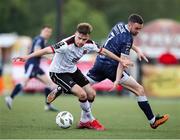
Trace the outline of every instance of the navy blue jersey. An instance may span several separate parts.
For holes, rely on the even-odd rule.
[[[33,40],[32,47],[30,49],[29,54],[33,53],[34,52],[36,47],[39,47],[37,48],[41,49],[45,48],[45,39],[44,38],[40,36],[36,36]],[[26,63],[26,65],[33,64],[35,66],[39,66],[41,57],[35,57],[28,59]]]
[[[121,22],[120,22],[114,26],[108,36],[108,38],[106,42],[103,47],[110,51],[119,57],[122,55],[120,54],[129,55],[131,47],[132,47],[133,41],[133,37],[131,33],[128,30],[125,24]],[[96,61],[98,61],[102,63],[118,66],[118,62],[110,58],[103,55],[98,55]]]

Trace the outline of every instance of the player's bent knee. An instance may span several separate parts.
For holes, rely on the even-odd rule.
[[[81,100],[86,100],[87,99],[87,95],[84,91],[83,93],[79,93],[78,98]]]
[[[87,87],[84,87],[85,92],[86,91],[88,98],[88,100],[93,100],[94,99],[96,95],[96,91],[89,85],[85,86]]]
[[[79,88],[80,89],[76,90],[75,95],[76,93],[76,97],[77,95],[79,99],[82,100],[86,100],[87,98],[87,94],[83,89]]]
[[[93,91],[89,94],[88,95],[88,100],[94,100],[96,95],[96,93],[97,92]]]
[[[137,90],[138,91],[138,95],[141,96],[145,96],[144,87],[140,85]]]

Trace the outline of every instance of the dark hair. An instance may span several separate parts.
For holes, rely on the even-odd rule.
[[[143,24],[144,22],[143,18],[139,15],[137,14],[131,14],[128,18],[128,22],[139,23],[139,24]]]
[[[86,35],[91,33],[93,29],[91,25],[88,23],[81,23],[77,25],[77,27],[76,31],[77,31],[82,34]]]

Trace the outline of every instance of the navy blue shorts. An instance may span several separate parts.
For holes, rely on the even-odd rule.
[[[116,79],[116,76],[117,66],[115,65],[106,64],[99,62],[96,61],[93,67],[91,68],[87,74],[87,76],[94,80],[94,81],[99,82],[100,82],[106,79],[106,78],[112,81],[113,83]],[[122,77],[123,79],[124,75],[128,76],[127,75],[129,76],[129,74],[125,71],[124,70]]]
[[[42,75],[46,73],[40,68],[40,67],[33,64],[25,64],[25,76],[28,78],[36,78],[37,76],[38,75]]]

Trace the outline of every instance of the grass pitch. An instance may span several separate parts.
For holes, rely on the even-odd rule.
[[[74,121],[73,126],[68,129],[62,129],[58,127],[55,123],[55,118],[58,112],[48,112],[44,111],[44,96],[37,94],[35,95],[25,95],[19,96],[13,101],[13,110],[8,110],[5,104],[3,95],[0,98],[0,139],[176,139],[180,138],[180,99],[159,99],[149,98],[149,101],[155,114],[158,113],[162,114],[166,113],[170,115],[170,119],[166,123],[155,130],[151,129],[146,118],[138,106],[135,98],[131,97],[107,96],[97,96],[97,97],[93,106],[93,113],[96,118],[105,126],[107,130],[100,132],[93,130],[86,129],[84,130],[76,129],[76,126],[79,120],[80,114],[80,110],[79,103],[76,97],[71,95],[69,96],[61,96],[54,101],[54,105],[60,109],[61,111],[66,110],[72,113],[74,117]]]

